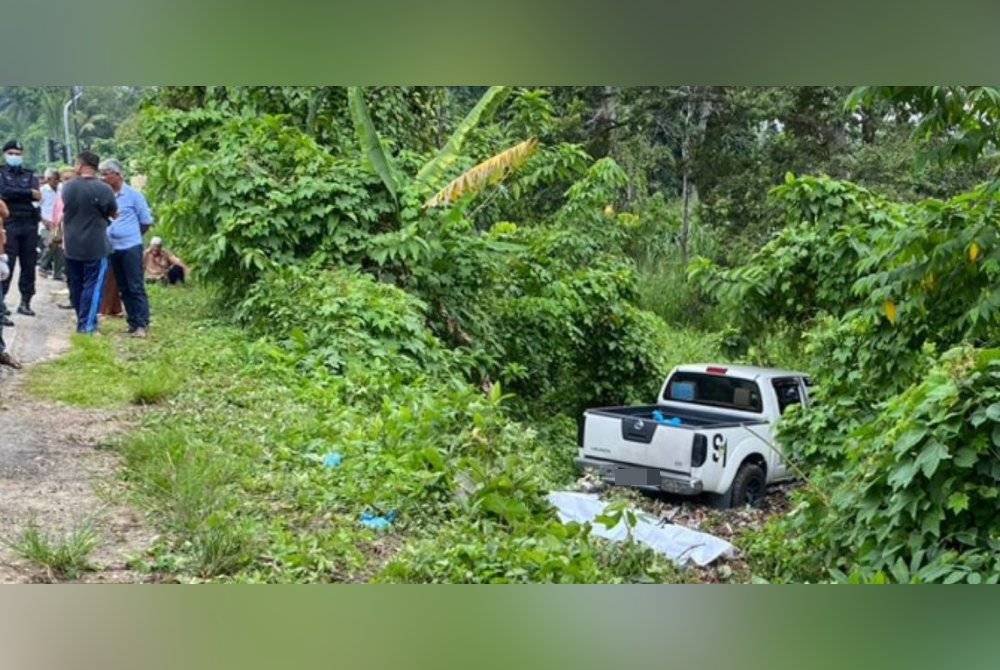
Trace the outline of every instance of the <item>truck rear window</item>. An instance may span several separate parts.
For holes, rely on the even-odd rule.
[[[670,378],[664,393],[664,400],[684,402],[758,413],[762,411],[762,401],[758,385],[753,381],[711,374],[692,372],[677,372]]]

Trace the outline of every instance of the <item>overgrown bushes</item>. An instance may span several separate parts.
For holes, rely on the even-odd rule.
[[[288,265],[320,254],[329,262],[359,259],[365,238],[378,231],[380,221],[395,211],[392,202],[373,186],[378,180],[354,162],[335,159],[311,138],[288,124],[282,116],[228,118],[215,116],[192,134],[187,124],[178,124],[176,140],[162,143],[170,148],[149,158],[151,185],[165,231],[193,262],[204,277],[217,282],[230,298],[238,298],[272,265]],[[159,124],[162,115],[147,109],[149,133],[164,133]]]
[[[503,199],[473,212],[471,192],[449,207],[424,209],[421,199],[475,158],[452,151],[430,159],[403,147],[390,156],[365,124],[363,153],[333,155],[284,116],[242,115],[231,101],[211,112],[145,111],[157,151],[147,158],[165,230],[175,236],[241,327],[238,331],[212,320],[196,320],[193,337],[172,354],[197,370],[197,382],[171,398],[169,415],[153,414],[146,429],[125,447],[129,474],[140,501],[163,514],[169,538],[150,567],[208,578],[275,581],[370,579],[417,581],[624,581],[675,578],[649,551],[609,552],[584,529],[558,524],[543,494],[570,478],[575,414],[584,405],[650,398],[672,353],[664,350],[665,323],[634,306],[635,272],[627,253],[628,221],[615,211],[625,176],[610,158],[592,163],[579,147],[561,144],[534,155]],[[478,133],[473,112],[458,127],[471,152],[492,152],[526,130],[545,126],[544,102],[520,95],[518,110],[507,123]],[[389,533],[380,534],[360,526],[365,513],[393,518]],[[525,220],[481,226],[488,211],[535,215]],[[490,90],[480,111],[486,116],[507,93]],[[438,182],[406,181],[402,174],[414,169]],[[365,121],[358,92],[353,93],[354,116]],[[189,349],[204,339],[204,354]],[[223,344],[222,330],[236,336]]]
[[[777,525],[753,547],[760,563],[774,579],[831,579],[858,581],[944,582],[997,583],[1000,579],[1000,509],[997,505],[1000,476],[1000,351],[959,348],[946,353],[922,380],[886,402],[875,415],[853,428],[843,441],[837,467],[815,469],[814,490],[801,495],[797,509],[786,522]]]
[[[315,261],[275,268],[250,288],[235,310],[236,317],[259,333],[269,335],[289,345],[307,364],[324,366],[336,373],[344,372],[349,366],[386,368],[411,378],[420,374],[432,374],[441,368],[446,357],[442,346],[426,327],[426,306],[418,299],[391,285],[379,282],[367,275],[349,270],[333,270]]]
[[[773,578],[923,581],[1000,579],[994,559],[1000,520],[988,500],[997,495],[995,439],[988,417],[996,392],[995,346],[1000,322],[1000,251],[997,189],[989,185],[950,200],[903,205],[891,203],[857,188],[824,179],[792,179],[777,191],[794,220],[743,267],[721,272],[703,263],[694,272],[725,306],[742,300],[754,315],[755,337],[795,323],[805,326],[805,356],[816,383],[812,408],[791,412],[781,421],[779,437],[799,464],[810,466],[811,488],[799,495],[800,504],[759,538],[754,550],[759,567]]]
[[[148,159],[165,229],[187,248],[201,275],[216,282],[242,322],[291,346],[309,360],[340,371],[348,358],[363,360],[405,355],[399,362],[413,375],[439,364],[445,357],[474,384],[499,381],[529,403],[543,400],[550,409],[574,412],[585,404],[618,402],[648,396],[661,372],[655,334],[665,327],[632,305],[636,283],[625,248],[630,238],[627,215],[619,223],[614,207],[625,181],[624,173],[608,158],[581,169],[581,150],[571,147],[552,151],[526,166],[516,191],[530,198],[529,187],[579,176],[547,218],[497,226],[482,233],[467,215],[468,199],[443,212],[421,211],[403,193],[400,211],[380,178],[364,167],[361,156],[332,158],[319,144],[279,116],[248,117],[198,110],[185,122],[179,112],[148,109],[147,130],[159,151]],[[327,271],[336,266],[356,267],[356,280]],[[511,123],[516,129],[532,125],[520,114]],[[452,162],[452,156],[437,157],[424,166]],[[163,121],[177,136],[168,140]],[[484,142],[468,129],[473,145]],[[365,272],[379,280],[360,281]]]

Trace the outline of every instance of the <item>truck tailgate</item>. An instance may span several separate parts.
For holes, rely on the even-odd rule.
[[[582,456],[666,470],[686,474],[691,472],[691,449],[695,431],[688,428],[663,425],[651,420],[638,417],[619,417],[587,412],[584,418],[584,431],[581,448]]]

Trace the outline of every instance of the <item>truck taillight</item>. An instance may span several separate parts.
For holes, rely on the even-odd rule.
[[[707,437],[701,434],[695,434],[692,441],[691,458],[691,467],[700,467],[705,463],[707,456]]]
[[[719,375],[726,375],[728,368],[724,367],[713,366],[709,366],[705,369],[708,374]]]

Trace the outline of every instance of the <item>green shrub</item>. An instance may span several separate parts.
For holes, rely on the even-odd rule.
[[[888,401],[874,417],[855,426],[844,441],[843,463],[838,470],[820,470],[814,483],[828,495],[804,494],[788,519],[777,523],[756,543],[757,560],[788,580],[817,575],[816,566],[823,566],[822,576],[843,581],[1000,582],[1000,508],[995,504],[1000,493],[997,483],[1000,472],[1000,350],[957,349],[947,352],[922,380]]]
[[[813,375],[812,407],[788,412],[779,425],[779,439],[799,465],[809,467],[812,485],[797,495],[793,511],[754,539],[751,552],[759,569],[780,579],[886,581],[996,580],[998,570],[994,559],[998,522],[993,512],[994,474],[976,450],[989,450],[993,435],[983,414],[995,396],[992,347],[1000,330],[1000,232],[995,213],[999,201],[996,188],[988,185],[944,202],[892,203],[852,185],[816,178],[791,178],[775,192],[784,204],[790,224],[743,266],[726,271],[698,262],[691,272],[724,308],[742,304],[748,317],[738,320],[724,338],[734,354],[794,360]]]
[[[734,322],[745,332],[756,332],[780,322],[794,327],[809,321],[821,312],[842,313],[859,302],[851,288],[864,273],[864,263],[868,262],[880,241],[902,227],[912,212],[908,207],[891,203],[856,185],[818,177],[789,177],[785,184],[773,190],[774,196],[784,207],[787,225],[742,265],[725,270],[703,258],[691,262],[691,276],[731,314],[739,317]]]
[[[348,270],[327,270],[318,263],[286,266],[270,272],[252,287],[237,307],[236,317],[255,331],[289,343],[309,363],[326,365],[331,371],[341,372],[349,366],[364,366],[413,375],[430,372],[444,364],[445,354],[440,344],[425,326],[426,308],[422,302],[392,285],[379,282],[366,275]]]
[[[378,178],[363,170],[356,161],[335,159],[306,134],[288,124],[283,116],[263,116],[253,118],[235,117],[209,124],[199,132],[182,134],[169,145],[169,153],[151,159],[150,185],[166,233],[198,269],[199,275],[216,281],[227,296],[238,297],[272,265],[285,265],[319,254],[332,261],[360,255],[362,239],[377,229],[380,221],[394,212],[392,202],[375,187]],[[164,132],[156,127],[159,115],[149,119],[149,133]]]
[[[428,583],[611,583],[661,581],[677,581],[680,576],[675,568],[650,550],[638,544],[613,544],[590,536],[588,526],[575,524],[565,525],[553,520],[541,521],[512,528],[486,520],[477,522],[459,521],[443,528],[435,536],[409,545],[376,577],[376,581],[389,582]]]

